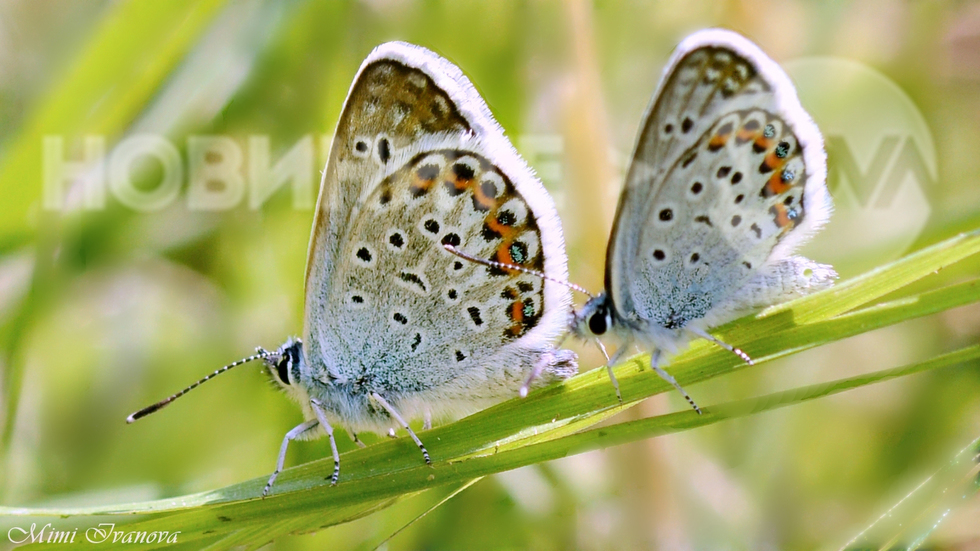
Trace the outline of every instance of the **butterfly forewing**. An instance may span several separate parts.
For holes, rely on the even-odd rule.
[[[351,216],[356,213],[361,196],[379,183],[388,166],[393,148],[403,148],[421,135],[469,131],[470,126],[445,91],[439,88],[426,73],[395,60],[381,59],[363,67],[353,84],[339,120],[321,186],[310,245],[306,278],[307,284],[313,277],[313,272],[322,271],[315,276],[322,279],[332,271],[333,265],[323,260],[336,254],[336,248],[348,236],[347,227]]]
[[[713,43],[708,35],[702,35],[700,44],[681,44],[641,130],[621,201],[607,261],[607,284],[619,314],[644,320],[671,330],[701,318],[732,297],[767,265],[775,250],[808,217],[805,192],[811,175],[818,174],[817,186],[823,186],[823,166],[809,167],[823,162],[821,143],[810,143],[820,154],[807,156],[797,132],[810,132],[810,124],[790,87],[790,99],[775,81],[788,80],[779,68],[745,39],[725,44]],[[787,100],[794,102],[787,112]]]

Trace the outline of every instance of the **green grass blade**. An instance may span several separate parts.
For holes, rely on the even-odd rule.
[[[145,514],[142,519],[125,530],[167,530],[179,525],[184,541],[226,542],[221,545],[262,543],[282,534],[313,529],[342,522],[389,504],[393,500],[434,487],[459,485],[479,477],[590,450],[689,429],[791,405],[889,379],[978,359],[980,346],[974,346],[908,366],[705,408],[704,416],[686,411],[595,429],[588,428],[638,401],[671,388],[650,370],[643,356],[616,368],[626,403],[620,405],[602,367],[582,374],[560,384],[532,393],[527,399],[507,401],[456,422],[421,433],[435,464],[432,468],[422,465],[414,444],[406,437],[343,453],[341,483],[332,488],[327,481],[333,462],[327,458],[284,471],[270,497],[258,499],[266,479],[257,479],[210,492],[159,501],[81,509],[33,510],[0,509],[0,515],[72,515]],[[980,279],[854,310],[980,249],[980,233],[962,235],[857,278],[832,289],[740,321],[736,329],[746,337],[745,348],[763,362],[893,324],[980,301]],[[683,384],[723,375],[746,366],[731,354],[709,343],[699,342],[673,359],[671,370]]]
[[[954,455],[952,459],[937,472],[927,478],[870,525],[841,547],[841,551],[852,549],[903,549],[912,550],[919,549],[933,532],[940,526],[950,511],[964,501],[975,497],[980,489],[980,436]]]
[[[211,505],[173,515],[166,515],[127,526],[125,530],[153,531],[181,525],[188,537],[202,536],[208,531],[221,530],[222,524],[241,527],[270,518],[308,517],[312,519],[338,505],[352,506],[447,484],[460,484],[475,477],[517,468],[570,455],[709,425],[797,404],[872,384],[980,359],[980,345],[975,345],[919,363],[752,398],[705,407],[703,416],[689,410],[585,431],[558,439],[506,451],[488,453],[466,459],[437,462],[433,467],[419,465],[396,474],[369,477],[331,487],[325,479],[332,469],[332,461],[320,461],[304,466],[302,470],[312,469],[307,479],[319,479],[316,486],[259,499]],[[250,482],[257,493],[265,482],[261,478]],[[313,520],[307,529],[323,526],[325,522]]]
[[[477,478],[462,483],[437,502],[386,537],[376,545],[371,546],[372,551],[376,551],[405,530],[419,521],[426,516],[481,480],[483,478]]]
[[[956,236],[920,250],[891,263],[836,285],[825,292],[800,298],[794,301],[772,307],[763,312],[762,317],[793,311],[795,323],[800,324],[828,319],[869,303],[974,254],[980,252],[980,230],[974,230]]]

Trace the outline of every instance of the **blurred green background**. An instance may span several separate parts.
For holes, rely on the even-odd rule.
[[[315,188],[298,196],[287,184],[256,209],[244,198],[228,209],[192,209],[185,190],[148,212],[125,205],[110,190],[102,206],[92,207],[78,182],[44,188],[44,137],[61,137],[67,162],[84,159],[84,136],[101,136],[108,154],[125,138],[146,133],[167,139],[182,154],[186,189],[188,136],[217,135],[235,140],[249,163],[249,136],[268,136],[272,164],[310,139],[309,178],[317,183],[333,128],[356,68],[375,45],[397,39],[424,45],[459,65],[482,93],[500,123],[553,193],[565,226],[572,280],[596,290],[601,288],[605,243],[635,132],[671,49],[688,33],[710,26],[731,27],[752,39],[788,70],[828,142],[837,216],[804,252],[849,277],[948,235],[980,226],[980,5],[964,2],[589,2],[199,1],[149,2],[2,0],[0,8],[0,399],[0,503],[7,506],[128,502],[206,490],[270,473],[283,433],[300,421],[300,411],[255,368],[240,368],[132,427],[125,416],[260,346],[271,347],[302,330],[303,276]],[[980,366],[972,364],[882,384],[792,408],[523,469],[483,480],[389,542],[390,549],[532,548],[537,549],[837,549],[980,434]],[[702,405],[912,362],[974,342],[980,335],[980,307],[974,305],[861,336],[687,389]],[[345,526],[275,542],[275,549],[349,548],[375,542],[445,496],[436,490]],[[932,549],[980,549],[980,503],[975,499],[952,511],[928,542]],[[161,165],[142,161],[133,164],[133,186],[148,195],[161,184]],[[655,397],[625,414],[632,419],[686,407],[674,394]],[[292,446],[290,465],[330,454],[326,440]],[[584,368],[601,365],[595,350],[578,346]],[[976,259],[946,277],[980,274]],[[353,445],[341,435],[341,451]]]

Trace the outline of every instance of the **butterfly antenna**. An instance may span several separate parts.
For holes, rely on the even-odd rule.
[[[132,423],[139,419],[157,411],[168,405],[180,397],[202,384],[218,375],[238,366],[255,360],[268,358],[272,353],[260,347],[254,355],[239,360],[220,368],[180,391],[163,400],[139,410],[128,416],[126,420],[127,423]]]
[[[596,298],[593,294],[579,285],[552,277],[542,272],[513,264],[480,258],[468,254],[457,249],[452,244],[442,244],[445,249],[455,255],[468,261],[494,268],[517,271],[541,278],[567,287],[584,294],[591,298]]]
[[[706,339],[731,352],[737,356],[750,366],[754,365],[753,359],[746,353],[742,350],[729,344],[698,328],[689,326],[684,328],[698,336]]]

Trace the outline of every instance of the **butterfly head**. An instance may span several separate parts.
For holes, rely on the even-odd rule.
[[[612,328],[612,314],[610,301],[607,294],[603,293],[590,299],[581,310],[575,313],[572,324],[572,330],[579,338],[587,339],[604,335]]]
[[[266,352],[263,359],[270,377],[282,388],[288,390],[292,388],[300,379],[304,361],[302,342],[295,338],[290,338],[274,352]]]

